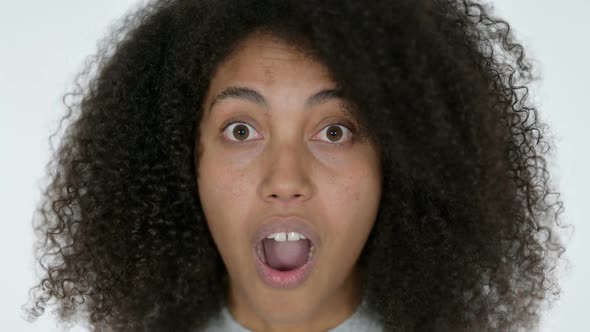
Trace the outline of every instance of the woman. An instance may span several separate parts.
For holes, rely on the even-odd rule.
[[[32,318],[42,314],[47,302],[56,298],[61,321],[83,316],[93,331],[510,331],[536,326],[541,302],[557,285],[551,272],[564,249],[554,234],[562,202],[547,200],[551,190],[543,154],[549,146],[524,92],[533,74],[520,45],[513,40],[505,21],[489,18],[486,7],[471,1],[307,1],[174,0],[153,2],[129,17],[85,73],[97,73],[73,95],[80,98],[68,107],[76,111],[55,157],[56,167],[37,226],[40,238],[39,259],[48,273],[34,290],[29,309]]]

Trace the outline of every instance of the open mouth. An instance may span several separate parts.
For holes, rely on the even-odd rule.
[[[312,269],[314,260],[314,255],[316,248],[312,242],[308,239],[295,232],[282,232],[271,234],[257,244],[255,252],[257,257],[256,267],[259,274],[264,281],[272,287],[283,288],[290,288],[295,287],[301,284],[306,280]]]
[[[289,271],[301,267],[311,259],[315,251],[315,247],[309,239],[307,239],[301,234],[293,232],[287,233],[275,233],[271,234],[264,239],[257,245],[256,250],[257,255],[260,260],[271,268],[280,271]]]

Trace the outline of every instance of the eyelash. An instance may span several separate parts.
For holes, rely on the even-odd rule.
[[[349,130],[352,137],[348,143],[354,142],[356,138],[356,127],[352,123],[348,123],[348,121],[338,121],[323,127],[322,131],[326,128],[333,126],[342,126]],[[222,125],[220,129],[220,133],[222,133],[231,125],[235,123],[241,123],[246,124],[252,127],[249,123],[241,120],[228,120]],[[235,144],[245,144],[249,141],[234,141],[230,140],[230,143]],[[326,143],[333,145],[342,145],[348,142],[344,142],[342,143]]]

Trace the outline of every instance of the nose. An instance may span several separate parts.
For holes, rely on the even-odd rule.
[[[294,144],[283,144],[281,145],[276,145],[269,150],[264,169],[264,173],[263,180],[260,186],[260,194],[263,200],[269,203],[279,205],[282,207],[297,205],[311,198],[313,191],[310,172],[311,162],[309,162],[304,147],[295,146]]]

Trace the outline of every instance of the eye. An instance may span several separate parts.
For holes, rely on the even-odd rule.
[[[354,129],[349,129],[348,125],[341,123],[333,123],[322,129],[314,138],[319,136],[328,138],[328,142],[336,144],[336,143],[340,143],[347,140],[352,140],[354,132]],[[348,138],[341,139],[346,136]]]
[[[334,123],[325,127],[317,134],[312,138],[327,137],[327,142],[335,144],[348,140],[342,137],[347,137],[349,141],[354,138],[354,126],[342,123]],[[221,132],[233,142],[247,142],[256,131],[253,127],[245,122],[236,120],[230,120],[229,123],[222,126]],[[260,138],[260,135],[254,137]]]
[[[230,141],[235,142],[243,142],[247,140],[255,130],[253,127],[246,123],[241,121],[230,121],[227,125],[222,126],[222,132],[226,133],[230,133],[224,136],[229,137]],[[237,139],[232,139],[232,137],[235,138]]]

